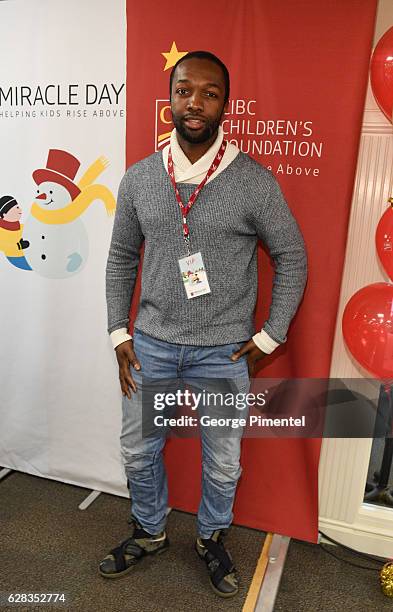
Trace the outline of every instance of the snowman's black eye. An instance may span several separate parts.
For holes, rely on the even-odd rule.
[[[37,193],[39,193],[39,189],[37,189]]]
[[[51,190],[48,192],[51,194],[53,194],[53,191]]]

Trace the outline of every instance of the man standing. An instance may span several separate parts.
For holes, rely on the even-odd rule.
[[[104,577],[121,577],[146,555],[160,553],[168,547],[165,525],[167,502],[167,485],[162,456],[165,437],[142,437],[142,388],[144,379],[217,379],[223,386],[235,380],[238,389],[247,390],[256,362],[286,340],[288,327],[302,296],[306,279],[306,258],[302,236],[273,175],[224,139],[220,124],[228,107],[229,75],[224,63],[209,52],[197,51],[183,56],[173,68],[170,79],[171,110],[175,126],[168,147],[129,167],[121,182],[107,269],[108,328],[116,351],[123,402],[121,445],[132,502],[134,534],[108,553],[99,566]],[[230,597],[238,592],[236,569],[222,540],[232,520],[232,510],[237,482],[241,472],[240,461],[241,430],[228,436],[216,433],[213,428],[201,428],[202,456],[202,497],[198,512],[196,551],[206,563],[212,588],[219,596]],[[257,293],[257,242],[260,238],[267,247],[276,267],[269,318],[261,331],[255,334],[253,316]],[[143,241],[145,246],[140,303],[133,338],[127,334],[129,310]]]

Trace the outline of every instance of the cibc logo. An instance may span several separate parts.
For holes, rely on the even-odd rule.
[[[171,132],[174,126],[172,120],[170,104],[169,99],[156,99],[155,128],[155,150],[156,152],[162,149],[165,145],[169,143]]]

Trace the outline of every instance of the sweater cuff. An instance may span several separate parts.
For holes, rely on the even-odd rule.
[[[110,335],[110,336],[113,346],[114,349],[119,345],[124,342],[132,339],[132,336],[127,332],[127,328],[121,328],[113,331]]]
[[[265,330],[261,330],[261,331],[253,336],[252,339],[259,349],[263,351],[264,353],[269,354],[273,352],[280,344],[274,340],[267,334]]]

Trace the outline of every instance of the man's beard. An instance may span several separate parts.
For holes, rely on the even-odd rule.
[[[186,141],[192,144],[200,144],[204,143],[210,139],[217,131],[220,125],[221,117],[216,120],[206,120],[205,124],[203,129],[197,133],[190,129],[185,126],[182,118],[172,113],[173,122],[177,131],[182,137]],[[195,115],[195,119],[197,119],[199,115]],[[187,116],[190,118],[191,114]]]

